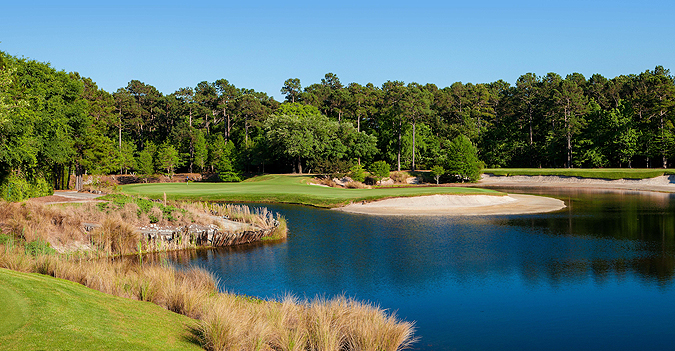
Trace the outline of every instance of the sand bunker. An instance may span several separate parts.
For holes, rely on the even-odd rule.
[[[593,178],[586,178],[563,176],[495,176],[487,173],[482,175],[482,179],[475,185],[484,188],[535,188],[539,187],[544,188],[575,188],[598,189],[607,189],[662,192],[675,192],[675,175],[668,175],[644,179],[623,179],[613,180]]]
[[[400,198],[395,198],[365,203],[352,204],[336,209],[342,211],[356,213],[378,215],[432,215],[436,216],[471,215],[497,215],[543,213],[559,210],[566,207],[564,202],[553,198],[529,195],[512,194],[507,196],[473,195],[436,195]]]

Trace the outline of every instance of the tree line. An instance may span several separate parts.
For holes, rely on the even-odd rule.
[[[675,158],[674,118],[675,92],[674,77],[662,66],[640,73],[607,78],[595,73],[588,79],[577,72],[562,77],[554,72],[540,77],[530,72],[519,77],[514,86],[502,80],[477,84],[458,82],[440,89],[437,85],[388,81],[381,85],[351,83],[344,85],[334,73],[328,73],[320,82],[303,87],[297,78],[286,79],[281,88],[286,100],[280,103],[263,92],[237,87],[223,79],[182,88],[171,94],[163,94],[151,85],[135,80],[114,92],[103,91],[90,78],[54,69],[48,64],[0,53],[0,175],[4,193],[9,183],[40,188],[65,188],[70,175],[124,173],[148,174],[183,172],[220,173],[221,179],[238,180],[244,173],[267,172],[304,172],[331,173],[344,171],[355,165],[384,161],[396,169],[427,169],[452,163],[453,141],[468,139],[475,148],[479,159],[488,167],[669,167]]]

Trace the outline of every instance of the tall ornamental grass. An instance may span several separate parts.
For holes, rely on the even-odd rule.
[[[25,241],[0,233],[0,267],[25,272],[38,273],[72,281],[109,294],[154,303],[167,309],[200,320],[199,327],[194,332],[206,350],[231,350],[326,351],[331,350],[360,351],[364,350],[393,351],[408,348],[414,341],[412,323],[399,320],[395,315],[372,305],[341,296],[331,299],[299,300],[289,294],[278,301],[257,300],[230,293],[218,293],[218,282],[208,271],[197,267],[179,269],[166,263],[140,263],[132,259],[88,258],[82,255],[59,254],[46,250],[27,250]]]

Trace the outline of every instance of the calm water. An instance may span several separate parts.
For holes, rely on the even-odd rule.
[[[179,260],[185,264],[198,264],[214,272],[221,279],[222,289],[263,298],[274,298],[289,292],[301,297],[345,295],[372,302],[397,313],[400,318],[416,322],[419,350],[567,350],[574,349],[603,350],[672,349],[675,342],[675,198],[664,194],[593,193],[569,191],[549,192],[549,195],[565,200],[569,208],[553,214],[464,218],[374,217],[288,205],[269,205],[270,209],[283,213],[289,221],[290,235],[286,242],[197,252]]]

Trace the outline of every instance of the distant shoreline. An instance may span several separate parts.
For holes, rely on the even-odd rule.
[[[513,187],[522,188],[567,188],[596,189],[642,191],[675,193],[675,175],[665,175],[652,178],[638,179],[617,179],[585,178],[569,176],[541,175],[530,176],[526,175],[500,176],[495,176],[486,172],[480,181],[471,186],[482,188],[497,189]]]

